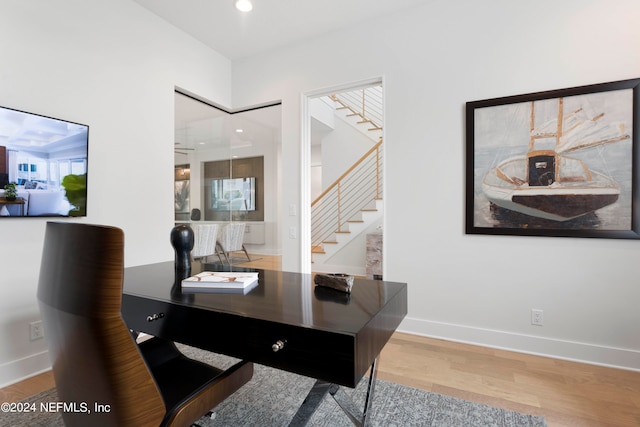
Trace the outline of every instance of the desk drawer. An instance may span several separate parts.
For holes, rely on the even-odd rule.
[[[126,323],[131,329],[185,344],[315,378],[354,388],[364,372],[356,372],[355,351],[355,337],[350,335],[260,320],[237,315],[206,310],[137,297],[124,294],[123,299],[122,312]],[[282,347],[274,351],[273,345],[282,342]]]
[[[252,321],[248,325],[246,333],[246,343],[250,354],[255,362],[311,377],[355,388],[357,382],[354,376],[355,361],[354,352],[355,348],[353,336],[286,325]],[[274,347],[280,344],[282,348],[274,352]]]

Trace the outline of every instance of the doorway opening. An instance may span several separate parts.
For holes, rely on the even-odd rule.
[[[305,98],[303,127],[307,143],[303,146],[303,170],[306,174],[302,204],[307,210],[304,214],[302,249],[309,256],[301,257],[309,272],[340,273],[382,279],[382,252],[384,213],[383,191],[384,167],[384,101],[382,80],[378,79],[318,93],[308,94]]]

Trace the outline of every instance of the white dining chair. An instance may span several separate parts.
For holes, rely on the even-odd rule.
[[[218,240],[217,251],[218,256],[223,255],[229,265],[230,263],[230,253],[243,250],[249,262],[251,259],[243,243],[245,229],[246,223],[241,223],[233,222],[225,225],[222,229]]]
[[[219,229],[218,224],[199,224],[194,227],[194,246],[191,252],[192,257],[194,261],[202,261],[206,262],[208,256],[217,255],[222,264],[221,254],[216,249],[217,245],[218,229]]]

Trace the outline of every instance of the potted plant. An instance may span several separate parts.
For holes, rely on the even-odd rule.
[[[16,185],[15,183],[9,183],[4,186],[4,191],[5,189],[4,195],[6,200],[12,201],[16,200],[17,196],[17,192]]]

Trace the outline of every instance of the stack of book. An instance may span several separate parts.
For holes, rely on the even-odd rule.
[[[183,293],[200,293],[204,292],[217,293],[235,293],[246,294],[258,285],[258,272],[214,272],[206,271],[193,276],[183,279],[181,284]]]

